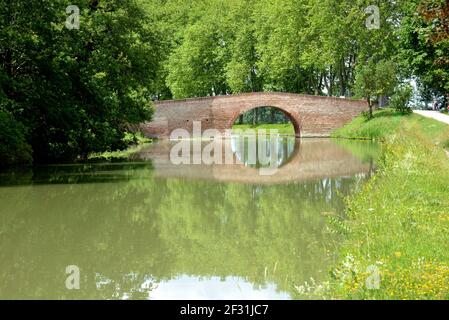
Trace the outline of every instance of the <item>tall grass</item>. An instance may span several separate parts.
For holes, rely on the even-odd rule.
[[[449,299],[449,159],[441,147],[449,138],[449,126],[417,115],[402,116],[391,111],[381,111],[369,122],[361,117],[334,134],[340,136],[382,139],[383,143],[382,153],[377,174],[366,184],[362,191],[347,199],[348,228],[350,232],[339,253],[339,260],[332,272],[332,278],[329,285],[329,297],[341,299]],[[380,281],[378,289],[369,288],[366,283],[373,275],[373,270],[378,270],[380,274]]]

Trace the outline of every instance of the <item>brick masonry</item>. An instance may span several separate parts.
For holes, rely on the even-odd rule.
[[[278,108],[288,116],[293,124],[298,137],[329,137],[332,131],[343,126],[362,112],[368,110],[367,102],[360,100],[352,100],[330,97],[314,96],[286,93],[249,93],[245,94],[176,100],[171,100],[155,102],[155,113],[153,121],[142,124],[141,128],[147,137],[168,138],[174,129],[184,129],[192,134],[194,121],[200,121],[202,130],[216,129],[224,134],[226,129],[230,129],[240,114],[258,107],[269,106]]]

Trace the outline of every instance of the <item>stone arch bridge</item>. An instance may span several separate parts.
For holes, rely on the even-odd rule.
[[[184,129],[192,134],[194,120],[200,122],[203,131],[209,129],[218,129],[223,135],[226,129],[230,129],[240,114],[259,107],[275,107],[285,113],[292,122],[297,137],[328,137],[332,131],[343,126],[362,112],[368,110],[367,102],[360,100],[351,100],[340,98],[283,93],[249,93],[244,94],[175,100],[159,101],[155,102],[155,112],[153,121],[142,124],[141,128],[147,137],[168,138],[174,129]]]

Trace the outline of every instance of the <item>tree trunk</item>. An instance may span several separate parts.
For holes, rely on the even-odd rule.
[[[322,90],[324,74],[321,72],[319,76],[319,81],[316,88],[316,92],[315,95],[320,95],[322,94]]]
[[[373,108],[372,103],[370,98],[368,96],[367,100],[369,107],[369,119],[372,119],[373,117]]]
[[[345,84],[344,79],[343,70],[340,70],[340,79],[339,83],[340,87],[340,96],[345,96]]]
[[[255,110],[254,108],[253,115],[253,125],[259,124],[258,123],[258,108],[256,108]]]

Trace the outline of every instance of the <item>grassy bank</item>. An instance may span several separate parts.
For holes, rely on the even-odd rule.
[[[289,134],[294,135],[295,133],[294,126],[290,123],[286,123],[288,124],[267,124],[249,125],[251,124],[235,125],[232,127],[233,131],[239,130],[243,130],[244,131],[250,129],[255,130],[257,135],[259,129],[260,130],[263,129],[267,130],[268,135],[270,130],[278,130],[279,134]]]
[[[341,230],[347,235],[338,256],[339,261],[333,271],[328,297],[340,299],[449,299],[449,160],[444,148],[449,146],[449,126],[417,115],[401,115],[388,110],[376,112],[374,120],[366,121],[362,116],[356,119],[346,127],[334,133],[335,137],[378,139],[382,141],[382,153],[377,174],[365,186],[362,191],[347,199],[347,212],[348,218]],[[375,269],[380,272],[379,288],[375,285],[368,289],[366,282],[377,278]]]
[[[126,159],[132,154],[138,152],[148,144],[152,142],[152,140],[144,137],[143,135],[139,133],[136,134],[128,133],[125,138],[127,143],[130,144],[130,147],[124,150],[109,151],[105,152],[97,153],[93,153],[88,156],[88,160],[93,161],[106,161],[115,160]]]

